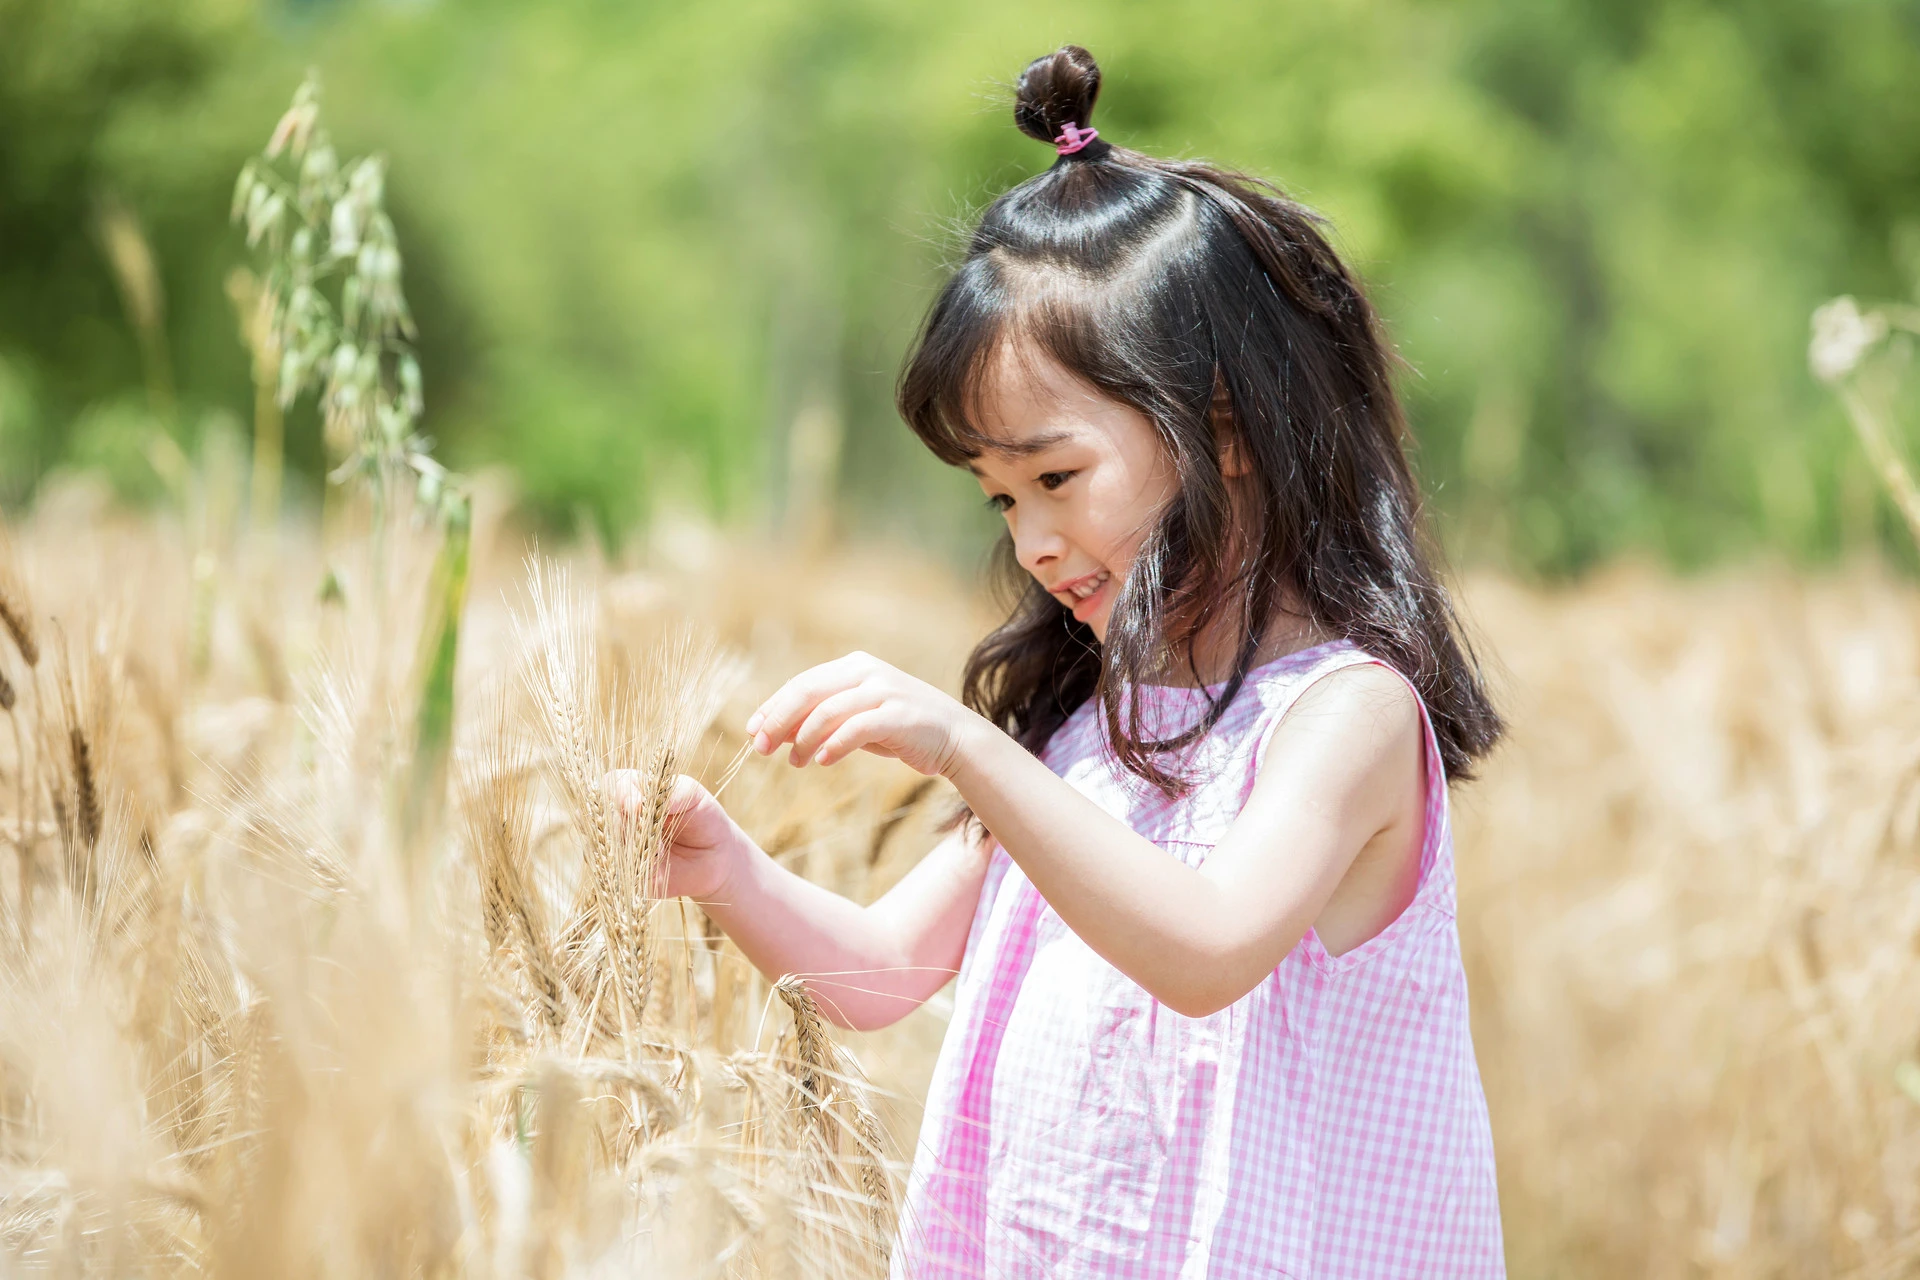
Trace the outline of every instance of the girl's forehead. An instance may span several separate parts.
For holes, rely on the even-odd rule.
[[[1058,413],[1080,403],[1100,400],[1097,390],[1062,366],[1034,342],[1002,341],[986,364],[979,388],[980,405],[988,426],[1013,425],[1035,414]]]
[[[976,404],[979,430],[990,451],[1009,457],[1026,456],[1109,427],[1112,416],[1130,412],[1129,407],[1100,393],[1094,386],[1067,370],[1042,350],[1003,342],[979,386]]]

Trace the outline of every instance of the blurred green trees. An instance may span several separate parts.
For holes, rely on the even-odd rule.
[[[893,371],[970,210],[1052,159],[1010,126],[1006,85],[1028,58],[1070,39],[1090,46],[1109,73],[1098,122],[1106,136],[1152,151],[1203,154],[1273,176],[1326,214],[1373,287],[1403,352],[1423,471],[1460,552],[1555,571],[1634,547],[1693,564],[1770,543],[1809,558],[1873,538],[1888,515],[1839,413],[1804,369],[1808,313],[1828,295],[1911,296],[1920,253],[1920,12],[1913,0],[1456,0],[1318,0],[919,6],[863,0],[743,0],[723,6],[432,0],[0,0],[0,498],[20,498],[49,466],[124,452],[143,414],[190,450],[209,410],[247,413],[251,387],[223,277],[241,252],[224,219],[234,171],[264,137],[306,65],[317,65],[343,147],[386,152],[427,379],[427,427],[456,466],[511,463],[535,506],[563,522],[583,511],[612,531],[666,501],[775,525],[836,490],[844,525],[969,546],[988,525],[967,485],[922,456],[889,408]],[[105,251],[110,209],[131,211],[154,248],[172,390],[157,399],[131,305]],[[320,463],[315,423],[291,421],[288,458],[311,477]]]

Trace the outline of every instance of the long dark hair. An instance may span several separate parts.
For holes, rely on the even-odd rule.
[[[1013,560],[1011,538],[1002,539],[995,562],[1019,592],[1010,617],[972,652],[964,677],[964,701],[1037,753],[1077,706],[1098,697],[1114,751],[1128,770],[1175,794],[1185,783],[1165,757],[1210,730],[1237,694],[1290,585],[1313,624],[1395,665],[1425,700],[1450,777],[1466,778],[1504,729],[1420,533],[1421,496],[1404,453],[1405,419],[1390,382],[1392,359],[1366,295],[1323,237],[1320,219],[1268,182],[1201,162],[1159,160],[1098,139],[1000,196],[986,210],[960,265],[933,305],[898,383],[898,408],[917,435],[942,460],[961,466],[991,446],[978,426],[980,398],[1000,343],[1017,336],[1099,391],[1140,411],[1155,427],[1176,467],[1178,490],[1147,537],[1114,603],[1104,645]],[[1199,682],[1193,641],[1207,625],[1231,626],[1239,641],[1231,676],[1195,723],[1168,737],[1142,733],[1138,687],[1182,662]],[[1019,80],[1014,118],[1022,132],[1044,142],[1091,121],[1101,73],[1086,50],[1071,45],[1029,64]],[[1218,421],[1252,466],[1243,510],[1235,511],[1221,464]]]

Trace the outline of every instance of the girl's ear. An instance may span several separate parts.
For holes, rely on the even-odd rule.
[[[1231,402],[1223,380],[1216,371],[1210,413],[1215,443],[1222,475],[1228,479],[1235,479],[1248,474],[1250,467],[1239,433],[1235,430]]]

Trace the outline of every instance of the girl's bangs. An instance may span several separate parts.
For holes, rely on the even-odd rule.
[[[1045,270],[1009,270],[990,253],[970,261],[954,279],[930,317],[921,342],[901,380],[900,411],[918,438],[943,462],[961,468],[995,447],[995,436],[986,427],[987,407],[1005,370],[999,355],[1010,344],[1015,359],[1025,365],[1038,353],[1076,376],[1088,378],[1078,357],[1081,344],[1071,339],[1092,321],[1085,311],[1084,290],[1064,288]]]

